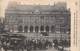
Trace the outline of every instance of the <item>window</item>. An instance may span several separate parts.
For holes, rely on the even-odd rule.
[[[65,33],[65,29],[64,28],[60,28],[60,32],[63,33]]]
[[[33,32],[33,26],[30,26],[30,32]]]
[[[40,31],[44,31],[44,26],[41,26],[40,29]]]
[[[46,32],[49,32],[49,26],[46,26]]]
[[[41,19],[44,19],[44,16],[41,16]]]
[[[54,26],[51,26],[51,32],[54,32],[55,30]]]
[[[18,27],[18,31],[21,32],[23,31],[23,27],[21,25]]]
[[[24,32],[28,32],[28,26],[25,26],[24,28]]]
[[[35,32],[38,32],[39,28],[37,25],[35,28]]]

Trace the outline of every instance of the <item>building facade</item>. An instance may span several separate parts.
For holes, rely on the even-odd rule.
[[[39,33],[37,32],[42,32],[57,33],[69,33],[70,31],[70,11],[71,10],[67,9],[66,3],[56,3],[58,4],[50,5],[20,5],[16,4],[13,6],[10,4],[5,11],[5,29],[10,31],[11,32],[26,32],[24,33],[32,32],[33,33],[34,32]]]

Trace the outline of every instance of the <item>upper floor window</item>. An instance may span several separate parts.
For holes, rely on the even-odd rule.
[[[44,16],[41,16],[41,19],[44,19]]]

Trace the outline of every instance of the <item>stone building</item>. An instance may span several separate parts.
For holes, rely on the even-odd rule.
[[[18,4],[12,5],[10,3],[5,11],[5,26],[6,30],[9,30],[11,32],[26,32],[24,33],[32,32],[33,33],[34,32],[39,33],[37,32],[42,32],[57,33],[69,33],[70,31],[70,9],[67,9],[66,3],[56,3],[58,4],[50,5],[22,5]]]

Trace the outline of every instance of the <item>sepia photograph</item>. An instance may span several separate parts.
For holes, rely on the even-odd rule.
[[[0,51],[71,51],[71,19],[72,21],[71,17],[75,18],[77,15],[76,13],[72,13],[72,8],[70,8],[69,3],[69,1],[65,0],[7,0],[5,1],[1,0],[0,5],[0,11],[1,9],[0,14]],[[78,41],[74,40],[75,41],[74,44],[78,43],[76,42]],[[76,38],[77,35],[75,35],[74,38]],[[73,24],[74,28],[76,27]],[[76,24],[75,22],[74,20],[74,24]],[[75,34],[76,29],[74,32]],[[5,4],[2,4],[3,3]],[[77,6],[77,3],[76,4]]]

